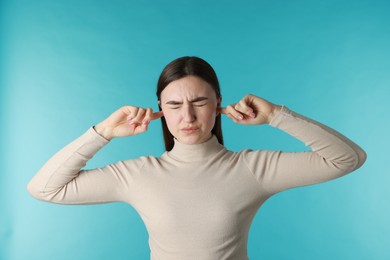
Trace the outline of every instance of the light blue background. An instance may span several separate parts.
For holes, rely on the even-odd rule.
[[[390,259],[390,229],[388,148],[389,144],[390,52],[390,1],[360,1],[205,1],[107,1],[2,0],[1,4],[0,79],[1,88],[0,259],[14,260],[35,259],[45,260],[126,259],[149,259],[148,237],[144,224],[133,208],[119,203],[89,206],[67,206],[44,203],[31,198],[25,189],[28,181],[51,155],[122,105],[150,106],[156,109],[155,87],[160,72],[167,63],[180,56],[195,55],[204,58],[214,67],[220,80],[224,105],[235,102],[248,93],[255,94],[331,126],[361,145],[369,155],[364,167],[346,177],[318,185],[289,190],[272,197],[256,215],[250,231],[248,253],[251,260],[262,259]],[[224,117],[223,123],[226,146],[234,151],[246,148],[297,151],[307,149],[301,143],[284,133],[268,126],[252,127],[235,125]],[[160,122],[153,122],[148,132],[139,136],[114,140],[89,163],[89,168],[148,154],[159,156],[163,150]]]

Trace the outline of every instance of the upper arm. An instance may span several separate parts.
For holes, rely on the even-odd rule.
[[[263,188],[269,192],[274,193],[291,188],[296,187],[319,183],[340,177],[346,174],[350,171],[343,167],[341,169],[334,161],[327,159],[312,151],[298,152],[264,151],[246,151],[244,154],[245,159],[249,168]],[[351,172],[353,168],[351,167]]]
[[[42,200],[55,203],[64,204],[93,204],[120,201],[130,202],[131,197],[129,193],[131,192],[131,186],[133,183],[133,177],[138,174],[144,163],[142,159],[133,159],[135,160],[122,161],[99,168],[86,170],[80,170],[69,182],[69,177],[66,172],[58,172],[52,175],[50,179],[38,190],[29,189],[30,193],[36,198]]]

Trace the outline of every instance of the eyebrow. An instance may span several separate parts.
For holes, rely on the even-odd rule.
[[[209,98],[206,97],[199,97],[195,98],[189,101],[192,103],[193,103],[206,100]],[[181,102],[172,100],[167,102],[166,103],[166,104],[173,105],[179,105],[183,103],[184,102]]]

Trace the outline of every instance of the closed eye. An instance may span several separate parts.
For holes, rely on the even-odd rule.
[[[208,104],[206,103],[204,104],[200,104],[192,105],[195,107],[202,107]],[[178,109],[181,107],[179,106],[173,106],[168,108],[172,109]]]
[[[190,101],[193,105],[197,107],[201,107],[207,104],[208,97],[198,97],[196,98],[195,98]],[[180,106],[184,103],[181,101],[180,101],[171,100],[165,103],[168,105],[169,105],[173,106],[169,108],[173,109],[177,109],[181,107]],[[201,103],[202,101],[206,103]]]

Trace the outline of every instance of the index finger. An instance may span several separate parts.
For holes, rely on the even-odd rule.
[[[152,113],[151,118],[151,120],[155,120],[161,118],[163,115],[163,111],[159,111],[159,112]]]
[[[219,107],[218,106],[217,111],[222,114],[227,114],[227,110],[226,107]]]

